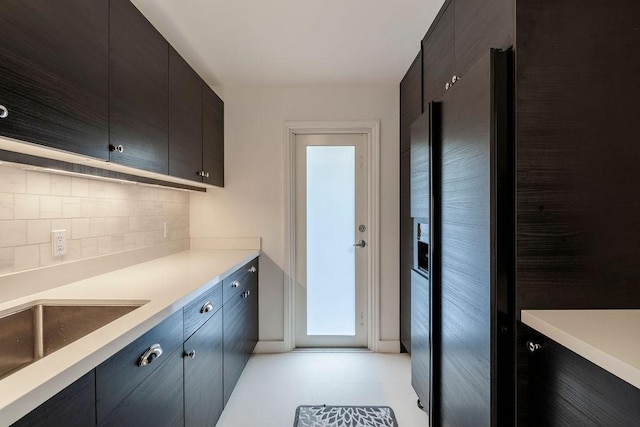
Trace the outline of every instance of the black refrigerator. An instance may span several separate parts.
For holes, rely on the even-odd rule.
[[[418,264],[412,278],[412,294],[423,295],[412,302],[412,344],[421,350],[412,352],[412,383],[421,403],[429,413],[431,426],[469,426],[510,425],[513,419],[514,397],[513,338],[515,321],[513,284],[514,246],[514,202],[513,161],[515,148],[513,134],[513,64],[511,51],[490,50],[443,94],[440,102],[429,103],[429,228],[428,275],[418,276]]]

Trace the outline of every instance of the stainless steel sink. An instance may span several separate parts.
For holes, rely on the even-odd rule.
[[[77,302],[71,303],[43,302],[17,308],[0,314],[0,379],[58,350],[141,306],[144,303],[97,303]]]

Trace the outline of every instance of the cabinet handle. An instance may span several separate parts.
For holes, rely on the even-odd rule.
[[[124,149],[123,145],[120,144],[115,146],[112,145],[110,146],[111,150],[119,153],[123,153]]]
[[[195,358],[196,354],[195,350],[192,350],[188,352],[185,352],[184,356],[193,359]]]
[[[236,288],[239,287],[240,283],[238,280],[234,280],[231,285],[232,288]]]
[[[138,363],[139,367],[145,366],[151,363],[156,359],[162,355],[163,351],[160,344],[154,344],[142,355]]]
[[[454,84],[459,80],[459,77],[455,75],[453,77],[452,75],[451,83]]]
[[[445,90],[449,90],[451,86],[451,83],[447,82],[445,85]]]
[[[208,178],[210,175],[208,172],[205,172],[204,175],[204,177]]]
[[[207,313],[213,310],[214,307],[213,306],[211,302],[207,301],[202,307],[201,306],[200,313]]]
[[[0,119],[4,119],[4,118],[8,117],[8,110],[5,106],[1,105],[0,106]]]
[[[247,271],[250,273],[256,273],[257,271],[256,267],[254,266],[253,266]]]
[[[541,345],[532,341],[527,341],[526,345],[529,352],[534,353],[541,349],[542,347]]]
[[[249,291],[246,291],[241,294],[241,295],[243,299],[244,299],[248,298],[249,294]]]
[[[208,178],[210,176],[208,172],[203,171],[199,171],[198,170],[197,175],[201,177],[206,177]]]

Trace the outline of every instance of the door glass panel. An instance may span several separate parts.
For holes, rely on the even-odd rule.
[[[355,146],[308,146],[307,152],[307,335],[355,335],[355,258],[354,237],[355,215]]]

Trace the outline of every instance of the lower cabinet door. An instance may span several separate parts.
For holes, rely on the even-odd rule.
[[[124,426],[145,425],[157,427],[162,426],[172,427],[184,425],[183,384],[183,372],[182,349],[181,346],[171,354],[165,361],[123,400],[100,422],[100,426]]]
[[[257,277],[256,280],[252,280],[248,287],[249,294],[247,295],[246,308],[247,334],[245,354],[247,362],[251,355],[258,341],[258,288]]]
[[[430,297],[429,280],[425,277],[413,270],[412,269],[411,274],[411,377],[412,385],[421,402],[422,406],[428,410],[430,409],[430,395],[432,375],[431,370],[431,348],[430,325]]]
[[[95,406],[95,371],[91,370],[90,372],[79,379],[31,412],[12,425],[15,427],[37,426],[48,427],[63,427],[72,426],[76,427],[95,426],[96,419]]]
[[[185,426],[215,426],[223,409],[223,349],[222,326],[222,310],[219,310],[184,343],[184,390],[185,412]]]
[[[245,295],[246,287],[240,293],[233,296],[222,308],[223,314],[224,356],[224,404],[226,405],[233,390],[241,374],[246,362],[246,340],[248,335],[247,326],[247,307]]]

